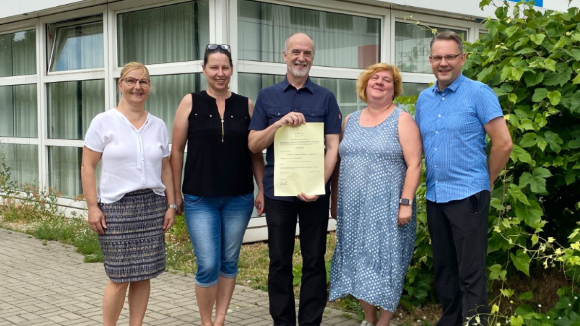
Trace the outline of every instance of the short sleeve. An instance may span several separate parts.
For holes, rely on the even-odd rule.
[[[342,115],[339,107],[335,97],[333,93],[329,91],[327,98],[327,110],[326,116],[324,122],[324,131],[325,135],[328,134],[341,134],[342,119]]]
[[[102,153],[104,150],[106,141],[104,135],[102,119],[102,115],[97,115],[91,122],[90,126],[85,135],[84,146],[96,152]]]
[[[420,94],[416,103],[415,110],[415,112],[414,119],[418,127],[420,123],[420,112],[422,104],[422,102],[421,98],[422,98],[421,94]]]
[[[257,131],[266,129],[268,127],[268,123],[263,104],[264,91],[262,90],[259,94],[256,102],[251,120],[248,129],[251,130],[257,130]]]
[[[476,111],[478,119],[482,125],[486,125],[490,121],[498,117],[503,116],[503,112],[499,103],[497,96],[493,90],[489,86],[485,85],[479,85],[477,91],[474,95],[476,106]]]

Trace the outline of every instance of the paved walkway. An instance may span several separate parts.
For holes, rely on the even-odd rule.
[[[74,247],[51,241],[47,242],[33,238],[28,235],[0,228],[0,326],[17,325],[40,325],[44,326],[61,325],[76,325],[80,326],[97,325],[101,324],[101,303],[103,291],[107,280],[102,263],[84,263],[82,255],[75,252]],[[165,273],[152,281],[152,292],[144,325],[201,325],[194,294],[194,285],[192,276],[182,276],[170,273]],[[258,326],[273,325],[268,312],[268,301],[266,293],[237,285],[226,321],[229,326],[253,325]],[[342,312],[327,308],[324,314],[323,325],[352,326],[360,325],[354,320],[345,318]],[[118,325],[128,325],[127,303],[125,303]]]

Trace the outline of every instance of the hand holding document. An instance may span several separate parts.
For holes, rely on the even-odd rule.
[[[274,196],[296,196],[303,192],[307,195],[325,195],[324,172],[324,123],[307,123],[294,127],[285,125],[276,132],[274,140],[274,155],[275,159],[274,170]]]

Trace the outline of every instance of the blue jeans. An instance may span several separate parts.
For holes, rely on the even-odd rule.
[[[233,279],[238,273],[238,260],[242,242],[253,208],[253,192],[242,196],[197,196],[184,194],[185,219],[191,241],[193,246],[198,268],[195,279],[197,284],[202,287],[207,287],[217,284],[219,276]]]

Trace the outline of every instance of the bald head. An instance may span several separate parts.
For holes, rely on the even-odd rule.
[[[297,40],[304,41],[309,40],[311,44],[312,52],[313,55],[315,51],[315,47],[314,42],[310,36],[304,33],[294,33],[287,38],[285,42],[284,49],[284,53],[288,53],[289,48],[288,47],[290,42],[295,39]]]

